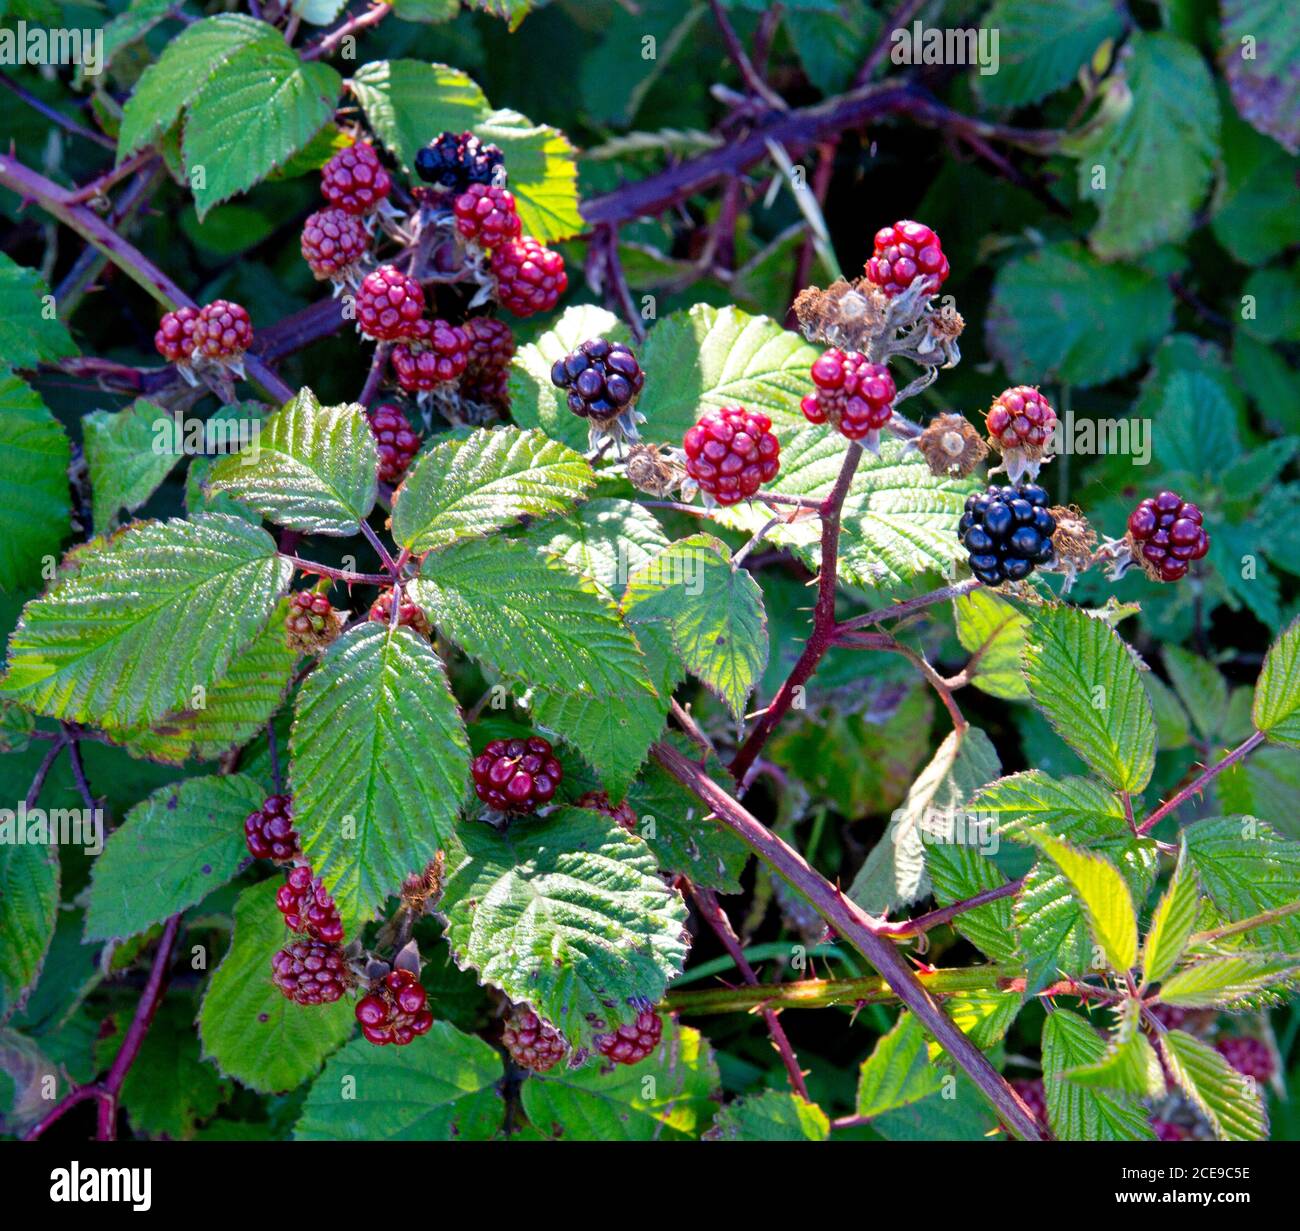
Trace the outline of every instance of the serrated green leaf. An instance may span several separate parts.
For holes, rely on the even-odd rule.
[[[782,441],[807,424],[799,408],[800,399],[812,391],[810,368],[818,353],[812,346],[768,317],[753,316],[736,308],[695,304],[689,311],[674,313],[657,322],[642,349],[641,364],[650,375],[637,406],[648,418],[644,430],[649,439],[679,444],[683,434],[705,410],[740,405],[768,416]]]
[[[137,41],[168,16],[173,7],[171,0],[132,0],[127,8],[105,24],[103,58],[106,65],[111,64],[117,52],[123,48]]]
[[[378,1048],[359,1037],[333,1055],[312,1085],[294,1129],[295,1140],[473,1141],[490,1139],[500,1130],[505,1110],[498,1088],[503,1076],[501,1056],[484,1040],[461,1032],[445,1021],[436,1021],[427,1035],[412,1046]]]
[[[378,456],[375,441],[359,404],[322,407],[311,390],[304,388],[263,424],[250,449],[216,462],[206,483],[210,491],[226,493],[280,525],[304,532],[346,536],[356,535],[376,500]]]
[[[5,253],[0,252],[0,352],[5,368],[35,368],[39,362],[51,361],[77,354],[77,349],[64,323],[58,319],[54,309],[54,299],[45,280],[34,270],[18,264]],[[0,380],[18,383],[9,371],[0,370]]]
[[[663,624],[669,631],[685,668],[725,701],[737,722],[741,722],[747,700],[767,664],[768,635],[761,588],[748,570],[733,567],[730,550],[719,539],[700,533],[674,543],[630,576],[623,606],[632,624]]]
[[[111,529],[119,510],[134,511],[146,502],[160,486],[178,460],[175,454],[158,447],[160,439],[154,423],[171,418],[162,408],[144,399],[139,399],[119,412],[95,411],[82,417],[83,443],[91,483],[94,529],[101,534]]]
[[[1009,602],[985,589],[979,589],[957,599],[953,603],[957,636],[962,645],[972,656],[965,669],[971,684],[983,691],[1006,700],[1029,700],[1029,692],[1021,670],[1021,658],[1030,621]]]
[[[158,138],[171,127],[183,109],[193,102],[227,61],[247,47],[269,55],[286,46],[280,32],[265,22],[243,14],[225,13],[195,22],[171,40],[157,62],[146,68],[124,109],[118,144],[118,163],[123,162],[140,147]]]
[[[1079,158],[1078,178],[1080,197],[1096,205],[1099,217],[1090,234],[1090,247],[1104,260],[1135,257],[1164,243],[1181,241],[1195,225],[1195,214],[1211,187],[1219,154],[1219,108],[1212,76],[1195,47],[1168,31],[1151,33],[1135,32],[1126,43],[1108,89],[1125,91],[1125,106],[1073,150]],[[1097,167],[1105,169],[1104,187],[1097,184]],[[1161,209],[1149,208],[1154,194],[1160,196]]]
[[[208,692],[203,706],[175,714],[148,728],[113,732],[112,737],[134,755],[178,766],[193,757],[211,762],[253,738],[278,710],[290,687],[298,652],[288,645],[285,623],[290,600],[283,598],[267,625],[250,646],[238,655],[227,672]]]
[[[1160,982],[1178,964],[1199,916],[1200,900],[1195,876],[1188,864],[1185,854],[1181,854],[1168,888],[1154,911],[1143,949],[1143,981],[1148,984]]]
[[[935,898],[940,906],[947,906],[1001,886],[1008,880],[990,858],[976,849],[976,839],[968,833],[965,841],[927,842],[925,855],[927,872]],[[1008,962],[1014,959],[1016,947],[1011,898],[1006,898],[960,913],[950,925],[995,962]]]
[[[584,457],[536,430],[521,431],[510,425],[491,430],[480,429],[464,439],[444,442],[422,453],[396,495],[393,510],[393,534],[396,541],[416,554],[444,548],[462,539],[480,537],[526,516],[544,518],[569,511],[595,486],[596,476]]]
[[[1084,910],[1093,937],[1106,956],[1112,970],[1118,973],[1126,972],[1134,965],[1137,955],[1137,919],[1128,885],[1118,868],[1103,856],[1078,849],[1045,834],[1034,834],[1034,840],[1066,877]]]
[[[972,802],[973,809],[999,817],[999,832],[1018,841],[1025,841],[1023,828],[1044,826],[1055,835],[1085,844],[1099,838],[1123,833],[1127,825],[1123,806],[1113,793],[1087,779],[1078,777],[1054,778],[1037,769],[1001,778],[982,790]]]
[[[1100,1060],[1064,1070],[1062,1079],[1080,1086],[1114,1090],[1141,1098],[1157,1098],[1165,1092],[1165,1081],[1155,1049],[1137,1027],[1135,1017],[1131,1015],[1121,1022]]]
[[[72,452],[66,434],[36,393],[12,373],[0,371],[0,449],[6,460],[0,472],[0,591],[27,587],[41,577],[45,556],[55,557],[72,524],[68,472]]]
[[[459,0],[397,0],[393,5],[394,16],[404,21],[436,24],[454,19],[460,10]]]
[[[512,419],[523,428],[536,428],[580,453],[588,449],[588,428],[585,422],[569,411],[562,392],[549,380],[552,366],[586,340],[601,337],[611,341],[628,342],[627,330],[613,313],[594,305],[584,304],[568,307],[555,322],[532,342],[519,348],[511,364],[508,386]]]
[[[1105,1056],[1106,1045],[1086,1019],[1070,1011],[1059,1008],[1047,1017],[1042,1036],[1042,1064],[1049,1123],[1056,1138],[1064,1141],[1149,1140],[1155,1137],[1145,1114],[1132,1096],[1090,1088],[1064,1079],[1067,1071],[1098,1062]]]
[[[1057,381],[1083,388],[1102,384],[1134,370],[1148,351],[1169,333],[1173,320],[1174,297],[1162,278],[1142,268],[1104,263],[1076,244],[1058,243],[1037,250],[1004,264],[996,277],[985,327],[989,348],[1014,380],[1042,382]]]
[[[926,1033],[911,1012],[903,1012],[892,1029],[880,1037],[871,1053],[860,1065],[856,1109],[858,1115],[869,1118],[915,1103],[940,1091],[945,1074],[929,1059]]]
[[[160,788],[136,805],[112,834],[95,862],[85,921],[85,935],[89,941],[131,937],[200,901],[235,875],[246,856],[242,825],[249,813],[261,805],[265,792],[260,784],[244,774],[198,778]]]
[[[513,110],[495,110],[475,122],[472,129],[480,139],[497,145],[503,152],[508,173],[508,186],[515,199],[524,232],[544,243],[569,238],[584,230],[586,224],[579,211],[576,151],[566,136],[557,129],[532,122]]]
[[[613,698],[636,688],[653,692],[644,660],[632,634],[591,583],[578,578],[536,550],[530,543],[497,539],[465,541],[427,558],[408,592],[443,633],[469,654],[507,675],[552,691]]]
[[[1228,921],[1239,921],[1294,902],[1300,878],[1300,843],[1283,839],[1264,822],[1251,817],[1209,818],[1184,827],[1183,833],[1189,860],[1205,893]],[[1300,920],[1292,915],[1253,933],[1259,943],[1280,952],[1300,952]]]
[[[1237,1072],[1214,1048],[1182,1031],[1170,1030],[1159,1036],[1162,1054],[1175,1081],[1206,1118],[1218,1140],[1263,1140],[1268,1134],[1268,1116],[1252,1080]]]
[[[1149,782],[1154,765],[1155,726],[1151,708],[1136,665],[1126,645],[1110,627],[1075,607],[1040,608],[1033,616],[1025,653],[1026,676],[1032,697],[1064,740],[1115,788],[1139,793]]]
[[[346,924],[368,918],[410,873],[421,870],[449,842],[468,780],[469,748],[463,722],[440,660],[426,640],[408,629],[367,622],[350,629],[332,645],[297,697],[290,747],[290,777],[295,806],[295,822],[305,855],[334,898]]]
[[[631,574],[669,546],[669,540],[659,523],[648,509],[631,501],[622,499],[595,499],[587,502],[569,516],[547,523],[530,532],[528,537],[544,550],[554,555],[571,571],[594,582],[603,596],[613,601],[620,600]]]
[[[965,831],[958,831],[956,821],[965,819],[964,804],[999,772],[998,756],[988,736],[978,727],[967,727],[964,733],[950,732],[914,783],[901,807],[895,811],[884,835],[876,842],[849,888],[848,896],[871,915],[884,916],[929,894],[930,883],[926,867],[926,847],[931,843],[959,842]]]
[[[7,1021],[23,1004],[39,976],[55,930],[59,899],[60,870],[55,846],[47,843],[20,841],[15,834],[0,840],[0,1023]]]
[[[729,1104],[718,1113],[711,1128],[704,1135],[705,1139],[720,1141],[826,1141],[830,1133],[830,1120],[821,1108],[791,1092],[770,1090],[762,1093],[743,1097]]]
[[[664,885],[649,847],[613,821],[583,809],[565,808],[545,819],[515,820],[503,834],[480,822],[461,827],[465,857],[448,875],[440,908],[447,921],[447,935],[459,965],[476,969],[481,979],[501,988],[512,1001],[527,1003],[576,1045],[589,1045],[594,1036],[634,1020],[638,1011],[631,1001],[657,1003],[671,977],[680,972],[687,951],[686,910],[680,894]]]
[[[1228,699],[1228,687],[1222,675],[1214,665],[1177,646],[1166,646],[1163,654],[1165,665],[1176,693],[1181,700],[1197,729],[1206,740],[1213,740],[1218,737],[1227,715]]]
[[[1024,996],[1018,991],[979,989],[955,992],[945,1000],[944,1007],[949,1017],[980,1049],[987,1050],[1002,1042],[1024,1003]],[[937,1063],[945,1056],[945,1049],[932,1039],[927,1048],[931,1063]]]
[[[343,82],[334,67],[318,61],[305,62],[283,42],[273,49],[253,45],[237,51],[225,65],[222,74],[191,103],[183,135],[183,157],[200,221],[218,203],[244,192],[284,166],[332,120]]]
[[[370,62],[361,66],[348,82],[349,91],[360,104],[372,131],[409,173],[413,168],[416,153],[441,131],[461,132],[472,128],[490,113],[487,101],[480,88],[463,72],[445,65],[402,59]]]
[[[1191,723],[1186,710],[1173,690],[1153,672],[1145,672],[1142,678],[1151,704],[1156,727],[1157,746],[1160,751],[1170,751],[1188,746],[1191,736]]]
[[[1300,750],[1282,746],[1265,746],[1254,751],[1250,756],[1219,775],[1216,784],[1221,810],[1229,814],[1256,816],[1266,821],[1291,839],[1300,839],[1300,819],[1293,803],[1300,795]]]
[[[192,703],[195,690],[212,687],[264,626],[293,572],[266,532],[230,515],[205,514],[188,521],[146,522],[129,527],[115,538],[96,540],[67,558],[62,575],[43,596],[29,603],[10,641],[8,667],[0,686],[5,694],[41,715],[111,727],[152,723]]]
[[[1296,618],[1270,648],[1256,684],[1252,714],[1254,723],[1271,741],[1300,747],[1300,618]]]
[[[1158,999],[1163,1003],[1188,1008],[1213,1008],[1230,1009],[1240,1006],[1267,988],[1293,982],[1300,973],[1300,956],[1245,954],[1240,956],[1210,958],[1194,962],[1170,975],[1161,986]]]
[[[1123,17],[1113,0],[1077,0],[1064,7],[1053,0],[998,0],[983,18],[983,29],[1000,32],[1000,53],[995,72],[980,75],[977,79],[980,95],[993,107],[1012,107],[1033,103],[1070,84],[1079,68],[1088,62],[1102,42],[1118,37],[1124,29]]]
[[[521,1094],[524,1110],[533,1126],[545,1136],[555,1139],[611,1141],[668,1141],[697,1138],[717,1109],[712,1097],[721,1082],[711,1048],[699,1032],[666,1017],[662,1041],[653,1054],[635,1066],[589,1064],[575,1070],[558,1066],[545,1074],[531,1077],[524,1083]]]
[[[1224,0],[1221,7],[1224,68],[1234,102],[1241,115],[1261,132],[1271,136],[1293,155],[1300,152],[1300,82],[1295,71],[1297,50],[1300,46],[1300,25],[1295,8],[1284,0]]]
[[[274,877],[242,891],[234,907],[234,928],[229,949],[212,975],[197,1019],[204,1058],[214,1061],[219,1071],[258,1092],[273,1093],[293,1089],[318,1071],[323,1060],[355,1030],[354,1004],[346,998],[329,1005],[299,1006],[284,996],[271,980],[273,956],[290,938],[274,899],[280,882]]]

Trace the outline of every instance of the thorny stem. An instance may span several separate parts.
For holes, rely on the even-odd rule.
[[[35,807],[49,773],[58,757],[69,741],[66,733],[54,739],[41,762],[31,783],[25,802],[25,807],[29,810]]]
[[[972,578],[890,606],[874,610],[852,618],[836,626],[837,635],[879,623],[887,619],[897,619],[945,601],[966,595],[980,587],[981,583]]]
[[[710,7],[730,57],[735,64],[749,92],[773,108],[780,111],[788,110],[788,105],[764,80],[755,68],[744,48],[732,23],[718,0],[710,0]]]
[[[84,127],[30,93],[5,73],[0,73],[0,85],[12,92],[24,103],[69,133],[92,142],[110,150],[115,150],[116,144],[112,139],[99,132]]]
[[[739,940],[715,893],[710,889],[692,885],[691,890],[699,912],[715,933],[750,987],[760,986],[756,975],[744,953]],[[793,1090],[806,1101],[811,1101],[798,1059],[780,1022],[777,1011],[765,1006],[760,1009],[773,1044],[781,1057]]]
[[[1015,895],[1024,886],[1025,878],[1021,877],[980,893],[917,917],[894,924],[886,924],[877,930],[880,935],[895,939],[901,939],[924,934],[936,927],[946,924],[963,913]]]
[[[1300,899],[1239,921],[1194,934],[1188,940],[1188,947],[1206,944],[1211,942],[1268,926],[1283,919],[1300,912]]]
[[[814,609],[813,628],[803,651],[789,675],[737,753],[730,766],[733,777],[741,781],[778,723],[792,705],[798,689],[803,687],[832,643],[835,621],[838,546],[842,508],[862,454],[862,445],[851,441],[834,488],[822,503],[821,567],[818,596]]]
[[[951,1021],[892,943],[873,929],[878,925],[860,908],[816,872],[799,853],[786,844],[677,750],[660,742],[652,749],[660,764],[711,808],[714,815],[791,884],[844,940],[860,952],[955,1061],[961,1066],[997,1109],[1001,1118],[1016,1135],[1031,1140],[1044,1140],[1045,1133],[1021,1099],[973,1042]]]
[[[285,553],[281,553],[296,569],[307,574],[325,577],[350,584],[370,584],[386,587],[392,584],[393,578],[391,574],[377,574],[353,572],[325,565]]]
[[[378,555],[383,565],[393,579],[397,578],[399,570],[397,565],[387,548],[377,534],[363,519],[360,524],[364,536]]]
[[[600,228],[599,234],[604,260],[606,277],[636,342],[643,343],[646,338],[645,322],[636,310],[629,285],[624,273],[618,248],[618,231],[614,225]]]
[[[1189,784],[1181,789],[1149,815],[1134,831],[1139,835],[1146,835],[1161,821],[1184,803],[1187,799],[1203,790],[1206,785],[1221,772],[1242,759],[1266,739],[1264,733],[1257,730],[1220,761],[1208,767]]]
[[[313,60],[329,55],[349,36],[353,36],[365,28],[378,24],[392,11],[392,5],[386,3],[377,5],[347,19],[339,26],[322,37],[315,43],[307,47],[302,53],[302,60]]]
[[[835,634],[834,644],[852,648],[868,649],[896,653],[912,662],[942,701],[958,734],[963,734],[969,725],[962,714],[952,694],[952,687],[919,652],[886,634],[876,633],[849,632]]]

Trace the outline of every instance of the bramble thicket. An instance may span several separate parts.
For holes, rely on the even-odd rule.
[[[816,1140],[1297,1138],[1300,929],[1300,481],[1297,12],[1275,3],[789,0],[250,2],[111,0],[104,12],[43,0],[8,0],[2,15],[7,132],[0,163],[0,597],[6,629],[0,720],[0,1131],[11,1138]]]

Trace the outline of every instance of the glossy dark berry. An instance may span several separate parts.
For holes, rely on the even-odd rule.
[[[496,145],[483,143],[470,132],[454,133],[445,131],[416,153],[415,170],[422,180],[445,192],[462,194],[473,184],[491,185],[503,180],[496,169],[504,165],[504,155]]]
[[[508,399],[508,381],[510,365],[515,352],[514,336],[508,325],[494,317],[470,317],[460,327],[467,340],[468,350],[468,361],[462,382],[462,389],[465,395],[473,400],[505,405]]]
[[[726,407],[707,412],[683,437],[687,474],[721,505],[730,505],[753,496],[762,484],[775,478],[779,470],[779,442],[771,430],[771,421],[767,416],[736,407]]]
[[[303,933],[320,941],[337,944],[343,940],[344,932],[339,913],[331,896],[324,888],[319,878],[313,877],[310,867],[300,864],[291,869],[285,884],[277,892],[276,904],[291,931]]]
[[[1051,563],[1055,557],[1052,536],[1056,529],[1055,520],[1048,511],[1049,500],[1045,490],[1033,483],[1018,487],[991,487],[984,493],[970,496],[958,527],[959,540],[970,554],[970,566],[977,579],[986,585],[995,586],[1005,581],[1018,581],[1028,577],[1036,566]]]
[[[473,762],[471,767],[475,790],[479,798],[497,811],[524,813],[533,811],[551,801],[563,776],[562,768],[554,756],[551,743],[538,736],[525,739],[500,739],[490,742]]]
[[[225,360],[236,359],[244,353],[252,343],[253,332],[248,312],[239,304],[221,298],[203,307],[199,312],[193,331],[194,353],[212,360]]]
[[[333,1003],[340,999],[353,981],[340,946],[308,938],[295,942],[274,954],[272,961],[273,982],[285,996],[299,1004],[308,1005]]]
[[[361,216],[371,212],[388,196],[391,189],[391,178],[382,165],[373,147],[365,142],[357,142],[335,154],[324,166],[321,173],[321,191],[325,198],[334,206],[352,215]]]
[[[364,225],[358,217],[338,208],[331,208],[312,214],[305,222],[300,243],[302,254],[317,280],[338,278],[358,264],[365,256],[369,247],[369,238]]]
[[[1128,518],[1128,531],[1135,548],[1145,562],[1148,573],[1165,582],[1177,581],[1187,573],[1190,563],[1205,556],[1211,540],[1202,525],[1202,514],[1197,506],[1166,490],[1139,503]]]
[[[248,814],[244,827],[247,846],[254,858],[270,859],[282,863],[290,861],[300,854],[299,840],[292,822],[292,797],[285,794],[270,795],[258,809]]]
[[[356,321],[365,336],[378,341],[395,341],[416,336],[425,308],[425,295],[420,283],[392,265],[384,265],[369,273],[363,280],[356,295]]]
[[[890,420],[896,389],[891,373],[885,365],[871,363],[863,353],[831,349],[822,354],[812,365],[811,374],[817,392],[801,400],[801,409],[811,423],[832,422],[845,437],[851,440],[863,439],[869,432],[881,430]]]
[[[632,403],[644,386],[644,374],[633,352],[625,344],[598,338],[586,341],[564,358],[556,361],[551,370],[552,384],[566,392],[569,409],[581,418],[609,419],[616,417]]]
[[[189,361],[195,346],[194,332],[200,313],[198,308],[182,307],[163,315],[154,340],[156,349],[163,358],[173,363]]]
[[[626,801],[617,805],[611,802],[607,793],[603,791],[594,791],[585,793],[575,801],[575,806],[596,811],[615,821],[628,832],[635,832],[637,823],[636,814]]]
[[[567,276],[561,255],[546,248],[530,236],[503,243],[493,250],[490,268],[496,282],[497,302],[517,316],[524,317],[551,310],[567,288]]]
[[[639,1013],[635,1024],[621,1026],[613,1033],[598,1036],[594,1041],[598,1051],[609,1060],[626,1065],[636,1064],[648,1057],[658,1046],[662,1038],[663,1024],[659,1015],[652,1009],[645,1009]]]
[[[412,972],[402,969],[395,969],[372,985],[368,993],[358,1001],[355,1013],[365,1039],[376,1045],[407,1045],[416,1037],[427,1033],[433,1023],[432,1015],[427,1007],[427,994]]]
[[[1262,1084],[1272,1080],[1275,1070],[1273,1057],[1269,1048],[1261,1039],[1245,1036],[1228,1036],[1217,1040],[1215,1050],[1238,1072]]]
[[[503,1027],[502,1042],[516,1064],[522,1068],[537,1072],[545,1072],[561,1060],[568,1051],[568,1045],[562,1034],[552,1026],[542,1020],[525,1005],[516,1005],[506,1019]]]
[[[409,627],[418,634],[428,637],[430,630],[428,619],[423,610],[406,596],[404,591],[398,614],[397,625]],[[371,607],[368,614],[369,620],[386,625],[392,623],[392,612],[393,590],[390,588],[383,591]]]
[[[378,476],[380,481],[394,486],[400,483],[422,442],[399,407],[391,404],[380,404],[366,411],[366,416],[375,439],[379,456]]]
[[[874,252],[865,267],[866,278],[890,296],[896,295],[907,289],[918,276],[925,277],[927,293],[933,294],[948,277],[949,263],[943,253],[939,236],[930,228],[919,222],[904,220],[880,229],[875,235]]]
[[[514,196],[503,188],[481,184],[471,184],[467,190],[455,199],[453,207],[457,230],[462,237],[490,249],[521,235],[522,227]]]
[[[462,329],[440,319],[419,321],[406,340],[394,346],[391,357],[398,384],[404,391],[413,393],[426,392],[459,379],[468,366],[469,356],[468,342]]]
[[[986,420],[990,437],[1002,450],[1019,449],[1033,452],[1041,450],[1050,441],[1057,422],[1057,417],[1053,408],[1035,387],[1018,386],[1003,391],[993,403],[988,412]]]

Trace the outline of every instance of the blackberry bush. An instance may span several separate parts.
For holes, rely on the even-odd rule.
[[[6,63],[0,254],[0,743],[10,803],[0,806],[0,1135],[48,1139],[63,1158],[84,1138],[350,1140],[867,1139],[894,1164],[890,1137],[1005,1139],[1242,1140],[1294,1136],[1300,943],[1294,786],[1300,737],[1300,585],[1293,540],[1300,489],[1292,79],[1300,21],[1286,4],[1070,5],[1003,0],[998,72],[891,54],[941,7],[783,4],[135,4],[113,0],[99,64]],[[410,1183],[320,1182],[309,1161],[291,1180],[297,1212],[408,1216]],[[1054,1176],[1041,1209],[1080,1184]]]

